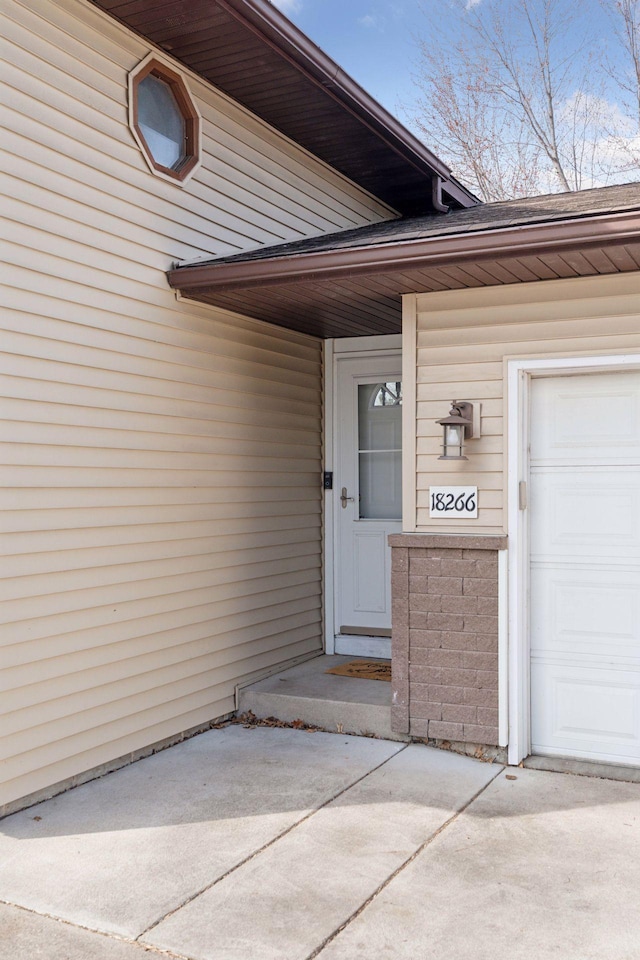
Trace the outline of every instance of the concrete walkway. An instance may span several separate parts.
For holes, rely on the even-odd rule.
[[[640,956],[640,785],[490,765],[420,745],[303,731],[233,726],[211,731],[0,822],[0,960],[140,960],[163,957],[202,960],[492,960],[638,960]]]

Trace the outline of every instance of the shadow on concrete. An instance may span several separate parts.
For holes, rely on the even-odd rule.
[[[159,828],[184,824],[267,818],[285,813],[302,815],[339,795],[343,804],[363,804],[361,793],[347,788],[404,749],[401,743],[317,732],[256,727],[248,729],[236,725],[205,733],[0,821],[0,836],[21,840]],[[526,815],[542,815],[549,812],[640,800],[640,785],[510,768],[505,769],[508,781],[514,785],[525,776],[539,778],[539,788],[528,798]],[[440,751],[433,752],[451,759],[453,777],[460,765],[491,767],[497,773],[500,766]],[[383,778],[384,796],[372,795],[370,802],[394,802],[394,774],[392,766]],[[440,800],[425,777],[424,805],[438,807]],[[497,815],[478,803],[470,808],[469,814],[480,817]],[[524,816],[522,808],[501,809],[499,816]],[[434,750],[414,743],[411,750]],[[444,809],[451,801],[442,799]]]

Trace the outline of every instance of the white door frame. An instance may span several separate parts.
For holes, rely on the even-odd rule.
[[[529,489],[530,383],[532,377],[556,375],[561,376],[592,371],[609,372],[625,369],[640,369],[640,353],[624,355],[608,355],[535,359],[507,359],[507,439],[508,449],[507,472],[508,520],[509,547],[508,552],[508,715],[509,735],[508,762],[515,765],[529,755],[531,739],[530,720],[529,563],[529,516],[526,502],[521,502],[520,483],[524,482]]]
[[[337,380],[337,371],[340,360],[381,357],[385,355],[399,357],[402,352],[402,336],[400,334],[324,340],[324,367],[324,470],[334,472],[336,463],[337,421],[337,411],[335,407],[335,391]],[[335,489],[324,493],[323,528],[323,547],[324,553],[323,570],[324,592],[323,617],[324,621],[324,648],[326,654],[335,654],[335,613],[336,579],[335,548],[337,541],[337,525],[338,519],[335,508]]]

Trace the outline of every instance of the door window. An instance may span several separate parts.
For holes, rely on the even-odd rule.
[[[399,520],[402,515],[402,481],[401,472],[402,450],[401,444],[402,430],[402,393],[400,380],[392,382],[360,384],[358,388],[359,508],[359,519]]]

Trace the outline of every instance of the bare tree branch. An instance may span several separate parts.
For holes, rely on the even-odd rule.
[[[638,119],[634,126],[640,134],[640,0],[600,0],[617,19],[619,52],[625,55],[628,68],[621,79],[619,69],[611,69],[609,78],[595,56],[599,47],[582,29],[590,22],[584,7],[599,0],[583,0],[579,8],[570,0],[483,0],[473,5],[466,0],[439,0],[457,6],[459,17],[455,35],[442,37],[434,33],[419,42],[420,58],[416,82],[421,95],[410,116],[427,141],[482,198],[491,200],[557,190],[573,190],[608,182],[630,168],[631,154],[623,160],[623,149],[634,145],[626,119],[624,130],[612,130],[611,118],[618,115],[610,100],[612,89],[625,88],[629,97],[633,93]],[[430,0],[424,13],[433,17],[438,0]]]
[[[637,123],[640,130],[640,0],[605,0],[605,6],[609,11],[614,23],[614,28],[629,69],[628,78],[617,69],[616,73],[617,80],[621,87],[631,94],[633,100]]]

